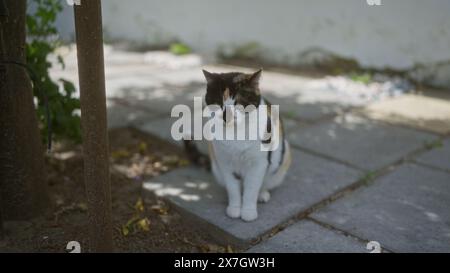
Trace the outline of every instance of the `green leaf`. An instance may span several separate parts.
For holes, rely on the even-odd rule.
[[[74,84],[68,80],[61,79],[56,82],[52,80],[49,73],[52,63],[48,62],[48,56],[54,52],[61,42],[53,38],[58,33],[55,25],[55,21],[59,12],[61,12],[63,7],[60,0],[29,0],[34,2],[37,7],[33,14],[27,14],[26,22],[27,30],[27,35],[26,54],[27,64],[34,73],[33,82],[34,95],[37,99],[38,104],[36,111],[40,125],[43,142],[47,140],[47,134],[48,130],[47,126],[45,105],[44,101],[47,96],[49,107],[51,118],[53,136],[57,139],[69,139],[75,142],[81,142],[81,137],[80,118],[76,111],[80,109],[80,104],[79,99],[74,96],[76,90]],[[61,56],[57,56],[57,62],[65,69],[64,61]]]
[[[176,55],[183,55],[191,53],[191,49],[186,45],[181,43],[174,43],[170,45],[169,51]]]

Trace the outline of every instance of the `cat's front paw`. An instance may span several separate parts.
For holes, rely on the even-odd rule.
[[[256,220],[258,216],[257,209],[255,208],[242,208],[241,211],[241,219],[248,222]]]
[[[241,215],[241,208],[236,206],[228,206],[226,210],[226,213],[229,217],[234,218],[239,218]]]

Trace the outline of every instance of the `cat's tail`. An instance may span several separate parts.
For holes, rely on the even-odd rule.
[[[208,157],[200,152],[196,144],[193,140],[183,140],[185,150],[189,160],[197,166],[204,168],[209,171],[211,170],[211,163]]]

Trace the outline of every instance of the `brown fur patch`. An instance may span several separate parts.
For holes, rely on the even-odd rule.
[[[248,75],[244,74],[240,74],[238,75],[233,78],[233,82],[235,83],[239,83],[243,81],[248,79],[249,77]]]

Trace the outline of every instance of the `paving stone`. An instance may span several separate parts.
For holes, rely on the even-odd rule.
[[[171,135],[171,130],[172,124],[178,119],[169,117],[167,118],[161,118],[155,119],[140,125],[136,126],[139,129],[143,131],[153,135],[170,142],[174,144],[182,146],[182,142],[174,140]]]
[[[269,101],[273,104],[280,105],[280,112],[285,115],[291,118],[296,118],[305,121],[315,121],[325,117],[332,116],[342,113],[348,106],[338,104],[334,103],[323,103],[319,102],[315,103],[308,103],[297,101],[296,96],[301,96],[298,94],[292,96],[294,97],[278,97],[275,95],[267,95]]]
[[[312,215],[312,217],[365,239],[377,241],[384,247],[395,252],[450,252],[450,174],[442,171],[437,171],[413,164],[406,164],[389,174],[378,179],[368,187],[360,189],[320,210]]]
[[[171,133],[171,129],[172,125],[178,118],[167,117],[167,118],[152,119],[147,122],[143,123],[137,123],[135,127],[141,130],[159,137],[172,143],[181,146],[183,145],[181,141],[177,141],[172,138]],[[283,120],[286,133],[299,128],[305,128],[306,126],[305,124],[300,122],[285,118]],[[205,140],[195,141],[200,151],[204,154],[208,154],[207,141]],[[207,121],[204,119],[203,124]]]
[[[288,135],[292,143],[299,146],[352,164],[366,170],[375,170],[386,166],[398,160],[429,142],[438,138],[434,135],[405,128],[382,124],[352,115],[346,115],[327,122],[320,123],[308,128],[308,130],[300,129],[292,132]]]
[[[293,150],[293,166],[290,170],[283,185],[272,192],[272,199],[266,204],[259,204],[259,217],[256,221],[248,223],[241,220],[228,218],[225,213],[227,199],[225,190],[216,183],[211,175],[194,167],[189,167],[173,171],[144,183],[144,188],[155,191],[158,195],[167,197],[179,207],[211,224],[241,242],[246,242],[268,231],[272,228],[332,194],[358,180],[362,173],[346,166],[319,158],[300,151]]]
[[[183,148],[183,142],[173,139],[171,132],[172,125],[178,118],[167,117],[169,118],[164,118],[154,119],[148,122],[141,124],[135,125],[136,128],[143,131],[156,136],[162,139],[170,142]],[[208,153],[207,140],[196,140],[195,142],[200,152],[206,155]]]
[[[442,142],[442,147],[436,147],[430,151],[427,152],[417,157],[416,160],[418,162],[432,166],[444,169],[450,170],[450,138]]]
[[[148,109],[149,111],[167,114],[169,116],[174,106],[180,104],[192,107],[194,103],[194,97],[199,96],[200,97],[204,95],[204,86],[202,83],[196,82],[191,83],[191,85],[181,86],[169,84],[160,84],[153,86],[147,85],[145,82],[140,84],[137,80],[133,80],[133,86],[127,86],[110,88],[108,97],[113,98],[127,99],[128,104]],[[122,79],[125,83],[130,82],[128,78]],[[121,85],[115,82],[110,85]],[[120,81],[116,79],[115,81]]]
[[[108,101],[107,108],[107,112],[108,128],[110,129],[124,127],[135,126],[146,122],[156,117],[156,113],[151,113],[147,111],[143,111],[138,109],[129,107],[116,103],[112,101]]]
[[[450,101],[442,99],[416,95],[405,95],[394,99],[378,102],[368,106],[362,110],[363,114],[373,119],[385,121],[390,123],[407,125],[412,127],[419,128],[433,132],[442,134],[446,134],[450,132]]]
[[[306,128],[306,123],[301,122],[291,119],[288,118],[284,116],[281,116],[285,133],[286,135],[292,131],[296,130],[300,128]]]
[[[266,241],[255,246],[247,251],[251,253],[367,253],[366,245],[356,239],[337,232],[337,231],[328,229],[320,225],[308,220],[303,220],[288,227]]]

